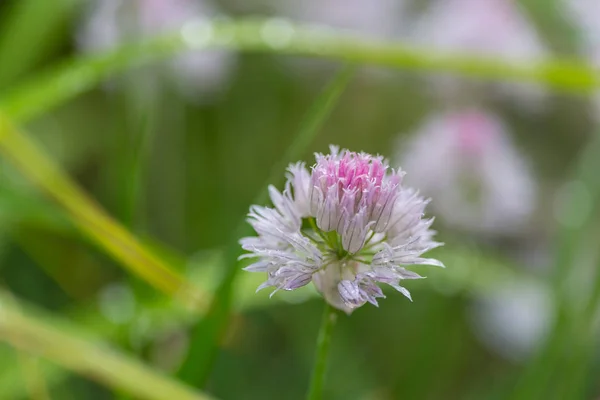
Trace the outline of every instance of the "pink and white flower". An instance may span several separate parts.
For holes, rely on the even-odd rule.
[[[582,44],[582,50],[586,58],[596,67],[600,67],[600,2],[593,0],[566,0],[564,3],[567,12],[576,26],[578,27],[578,31],[581,35]],[[595,93],[594,98],[595,108],[596,112],[593,114],[598,115],[597,110],[600,110],[600,93]]]
[[[496,60],[519,62],[535,62],[547,57],[547,50],[533,26],[522,12],[515,0],[441,0],[433,2],[430,8],[417,23],[412,35],[416,43],[437,52],[459,52],[478,55]],[[541,87],[530,84],[503,83],[499,86],[495,85],[504,94],[514,94],[533,104],[537,104],[545,95]],[[474,86],[464,86],[465,81],[444,77],[444,79],[435,81],[436,88],[440,94],[453,100],[466,89],[478,89]],[[485,90],[476,94],[488,92]]]
[[[411,139],[400,144],[397,157],[412,171],[411,177],[414,183],[422,192],[439,200],[435,205],[435,211],[450,226],[472,232],[494,235],[515,233],[525,225],[535,206],[535,184],[527,164],[512,143],[505,127],[498,117],[483,110],[473,108],[461,111],[441,113],[430,116]]]
[[[316,163],[309,172],[302,163],[292,164],[288,169],[287,181],[283,193],[271,186],[269,190],[274,207],[251,206],[248,221],[259,236],[241,239],[242,248],[249,252],[241,258],[259,258],[256,262],[244,269],[253,272],[266,272],[269,279],[258,288],[275,287],[275,291],[296,289],[313,282],[318,290],[332,306],[348,312],[369,302],[377,306],[377,299],[384,296],[377,283],[386,283],[410,298],[410,292],[400,285],[401,280],[422,278],[414,272],[406,270],[403,266],[424,264],[442,266],[441,261],[421,257],[423,253],[442,244],[433,240],[434,231],[429,229],[434,219],[423,219],[424,209],[428,202],[411,189],[402,187],[403,172],[391,169],[382,157],[342,150],[332,146],[330,155],[316,154]]]

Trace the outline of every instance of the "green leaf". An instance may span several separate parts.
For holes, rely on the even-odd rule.
[[[47,55],[56,49],[64,36],[71,34],[68,21],[73,17],[78,6],[83,0],[18,0],[13,1],[8,13],[0,23],[0,81],[0,87],[3,87],[41,61]]]
[[[226,274],[217,289],[207,315],[202,319],[194,329],[188,354],[179,372],[179,376],[186,382],[199,387],[203,386],[208,378],[218,350],[218,342],[224,331],[231,313],[234,281],[241,269],[237,260],[242,251],[238,242],[239,238],[250,233],[249,226],[244,219],[238,225],[232,236],[225,253],[224,264]],[[255,200],[256,204],[264,203],[267,199],[268,193],[267,186],[272,183],[280,180],[288,163],[301,157],[315,137],[325,121],[332,111],[353,74],[354,68],[349,66],[342,69],[325,89],[317,99],[307,114],[301,127],[293,142],[279,162],[273,168],[268,181]]]

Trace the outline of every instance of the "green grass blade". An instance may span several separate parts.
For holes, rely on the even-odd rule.
[[[47,322],[31,313],[25,312],[4,294],[0,299],[0,339],[14,347],[23,351],[46,358],[69,370],[95,380],[109,387],[122,390],[139,398],[155,400],[196,400],[209,399],[209,397],[154,371],[135,360],[118,353],[104,346],[98,346],[70,332],[73,329],[64,329],[64,322],[56,321]],[[57,322],[61,327],[56,326]]]
[[[57,48],[64,36],[70,35],[70,22],[82,0],[19,0],[13,1],[8,13],[0,22],[0,80],[0,87],[4,87],[13,80],[29,70]]]
[[[205,384],[208,377],[218,350],[218,342],[227,325],[231,312],[233,295],[232,290],[234,281],[240,271],[240,267],[237,259],[242,252],[238,242],[240,237],[251,234],[251,230],[244,219],[238,225],[226,250],[223,264],[226,269],[226,273],[217,290],[207,314],[194,329],[188,354],[180,370],[179,375],[185,382],[201,387]],[[289,162],[299,159],[316,136],[325,121],[332,111],[354,72],[354,67],[349,66],[342,69],[320,95],[307,114],[301,127],[293,142],[279,162],[273,168],[268,181],[255,200],[257,204],[265,203],[267,197],[267,184],[280,181],[284,174],[285,168]]]
[[[0,151],[8,159],[28,178],[47,193],[64,209],[74,225],[86,236],[133,273],[159,290],[170,295],[175,295],[187,305],[195,307],[200,307],[200,293],[175,272],[161,259],[143,245],[131,234],[116,221],[107,214],[90,198],[50,159],[23,133],[18,130],[0,113]]]
[[[421,72],[446,72],[491,80],[511,80],[544,84],[556,90],[578,93],[592,93],[599,84],[599,78],[596,70],[585,62],[574,60],[545,60],[523,63],[509,63],[504,60],[471,56],[464,54],[442,54],[400,43],[366,39],[329,29],[310,27],[276,19],[251,19],[223,20],[186,25],[179,34],[161,37],[136,45],[129,45],[104,54],[91,57],[78,57],[23,84],[14,86],[0,101],[0,108],[17,120],[30,119],[88,90],[111,75],[154,61],[171,56],[185,49],[200,49],[218,47],[246,51],[301,55],[367,64],[375,64],[405,70]]]

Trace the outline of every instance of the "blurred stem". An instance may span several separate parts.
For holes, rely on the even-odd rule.
[[[14,347],[35,355],[42,356],[72,371],[100,382],[112,388],[124,390],[138,398],[157,400],[195,400],[210,399],[206,395],[196,392],[172,379],[163,376],[147,368],[143,364],[118,354],[105,346],[99,347],[71,334],[65,333],[63,329],[56,328],[36,317],[26,315],[14,305],[15,301],[4,295],[0,299],[0,340],[4,341]]]
[[[168,267],[166,263],[138,241],[133,235],[112,218],[90,198],[49,158],[24,134],[16,128],[0,113],[0,151],[30,180],[49,194],[66,212],[76,227],[85,235],[132,272],[159,290],[170,295],[175,295],[188,306],[193,307],[201,306],[197,291],[179,275]]]
[[[309,390],[306,398],[309,400],[318,400],[322,398],[323,385],[327,367],[327,363],[329,351],[333,329],[337,320],[337,313],[326,301],[325,303],[320,330],[319,331],[317,341],[317,347],[314,364],[311,376]]]
[[[124,98],[124,105],[126,125],[133,137],[132,139],[125,131],[120,139],[125,139],[126,143],[119,143],[120,156],[124,158],[123,164],[127,165],[124,185],[125,197],[123,207],[124,220],[127,226],[135,232],[143,232],[146,227],[145,220],[146,204],[144,195],[146,187],[146,179],[150,154],[156,131],[157,116],[160,115],[160,96],[154,95],[154,93],[148,94],[146,88],[142,86],[144,82],[134,79],[132,84],[128,86]]]
[[[511,80],[544,84],[557,90],[578,93],[593,93],[600,83],[596,69],[584,62],[573,60],[541,60],[536,62],[512,63],[505,60],[461,54],[452,54],[433,52],[427,49],[396,42],[375,41],[340,32],[330,28],[319,28],[296,24],[279,19],[246,18],[235,20],[219,20],[189,23],[176,34],[167,35],[134,45],[127,45],[110,52],[90,57],[79,57],[15,87],[0,100],[0,107],[14,118],[21,120],[32,118],[91,88],[108,77],[122,71],[172,56],[187,49],[225,48],[234,50],[301,55],[342,61],[377,65],[417,72],[444,72],[490,80]]]

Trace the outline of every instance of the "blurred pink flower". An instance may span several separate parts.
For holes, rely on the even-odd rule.
[[[600,61],[600,2],[593,0],[565,0],[564,3],[569,14],[569,16],[577,27],[583,41],[583,44],[590,58],[596,61]]]
[[[339,29],[343,29],[371,36],[392,38],[397,33],[404,10],[405,2],[396,0],[373,0],[366,2],[362,0],[327,0],[321,1],[309,0],[292,2],[288,10],[292,17],[301,21],[329,26]]]
[[[564,4],[568,14],[581,36],[582,42],[582,50],[586,58],[596,67],[600,67],[600,2],[596,0],[565,0]],[[598,115],[597,110],[600,110],[600,94],[596,94],[594,98],[596,110],[595,115]]]
[[[437,52],[458,52],[478,55],[504,61],[524,62],[541,60],[547,55],[547,51],[534,27],[521,12],[515,1],[511,0],[440,0],[433,2],[429,10],[417,23],[412,33],[415,42]],[[513,93],[529,103],[536,104],[544,97],[543,88],[530,84],[511,84],[505,83],[500,86],[502,93]],[[437,89],[441,89],[441,94],[453,98],[466,88],[473,90],[472,86],[465,86],[463,82],[445,76],[443,80],[436,80]]]
[[[317,154],[311,174],[302,163],[290,165],[285,190],[281,193],[271,186],[269,192],[275,208],[251,206],[248,221],[259,236],[241,239],[242,249],[250,251],[241,258],[259,258],[245,270],[253,272],[266,272],[269,279],[258,288],[275,287],[275,292],[279,290],[293,290],[313,282],[326,301],[336,308],[349,312],[367,302],[377,305],[377,298],[385,297],[376,283],[387,283],[409,298],[409,291],[400,285],[401,280],[422,278],[417,274],[401,266],[422,264],[444,266],[439,260],[420,257],[425,252],[442,244],[433,241],[434,231],[429,229],[434,219],[422,219],[427,202],[412,190],[401,186],[403,173],[389,169],[387,162],[382,158],[332,147],[329,155]],[[311,229],[303,229],[303,219],[310,225]]]
[[[90,9],[78,37],[80,46],[85,51],[90,52],[105,51],[124,43],[138,41],[169,32],[177,32],[189,22],[203,20],[215,15],[215,9],[205,0],[95,0]],[[179,89],[187,95],[194,97],[211,94],[221,89],[229,76],[233,65],[233,55],[229,52],[214,50],[205,51],[189,51],[175,57],[165,65],[169,78],[173,80]]]
[[[402,141],[397,154],[406,168],[411,171],[411,182],[426,195],[436,198],[434,209],[448,225],[474,232],[483,232],[494,235],[512,233],[523,227],[534,208],[535,186],[529,168],[513,144],[504,126],[497,117],[483,110],[470,109],[462,111],[441,113],[430,116],[408,141]]]
[[[363,35],[379,37],[394,37],[401,26],[402,18],[405,14],[406,0],[305,0],[301,1],[287,0],[255,0],[251,1],[237,0],[237,5],[245,13],[254,13],[265,14],[266,9],[270,15],[306,24],[317,25],[350,31]]]

